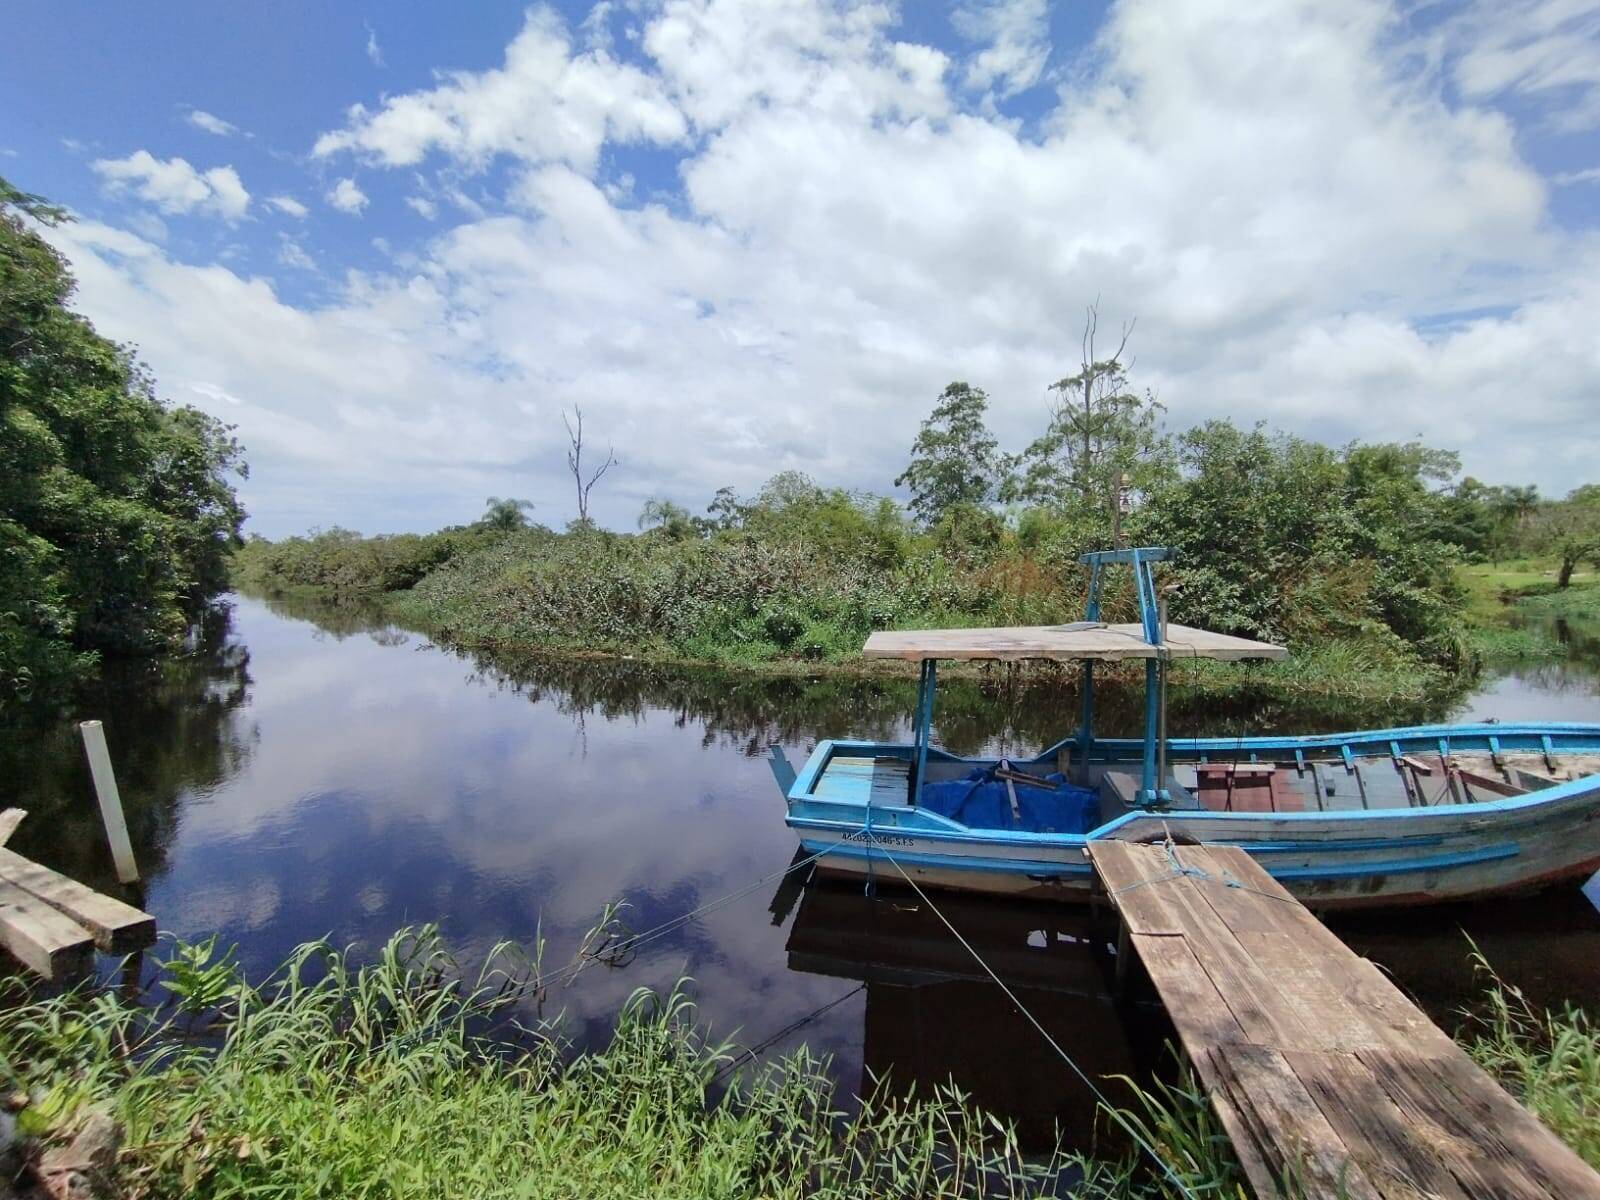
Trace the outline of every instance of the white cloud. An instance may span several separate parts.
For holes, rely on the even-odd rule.
[[[351,178],[342,178],[326,195],[327,202],[340,211],[349,214],[358,214],[366,208],[369,202],[368,197]]]
[[[120,191],[131,187],[140,198],[155,205],[161,211],[172,215],[206,210],[231,221],[239,219],[247,211],[250,197],[233,166],[222,166],[199,171],[181,157],[160,161],[143,149],[123,159],[100,159],[93,162],[93,168],[106,182],[109,191]]]
[[[370,529],[429,526],[470,515],[485,494],[527,495],[553,523],[569,512],[558,410],[578,402],[625,461],[595,495],[605,520],[628,526],[645,496],[663,494],[697,506],[723,482],[748,490],[786,466],[844,485],[886,488],[936,393],[953,377],[984,385],[1001,440],[1020,448],[1044,421],[1044,384],[1073,369],[1083,304],[1100,295],[1107,325],[1137,316],[1135,378],[1157,388],[1179,428],[1216,416],[1267,421],[1321,439],[1416,437],[1463,450],[1469,471],[1557,492],[1593,473],[1600,348],[1589,329],[1600,302],[1600,235],[1565,232],[1548,217],[1546,186],[1518,155],[1512,122],[1486,105],[1460,102],[1442,71],[1417,66],[1390,10],[1373,1],[1260,8],[1221,0],[1121,0],[1057,104],[1029,133],[991,116],[966,88],[972,66],[902,41],[882,8],[667,0],[644,25],[642,65],[624,67],[570,47],[548,17],[532,15],[499,69],[455,74],[361,114],[318,149],[398,166],[437,152],[456,161],[409,198],[438,204],[439,226],[370,273],[351,272],[330,301],[299,307],[241,270],[186,264],[144,240],[88,223],[53,232],[79,268],[83,307],[114,336],[140,343],[160,378],[203,379],[227,390],[254,468],[246,497],[264,533],[338,521]],[[687,132],[675,193],[658,199],[597,168],[606,142],[639,137],[634,105],[647,94]],[[486,175],[462,192],[462,173],[499,154],[512,158],[507,196]],[[994,67],[989,88],[1003,91],[1028,74]],[[571,72],[580,66],[598,89],[577,102]]]
[[[316,263],[298,242],[285,235],[280,237],[278,256],[279,262],[286,266],[300,270],[313,271],[317,269]]]
[[[386,66],[382,51],[377,40],[375,28],[370,22],[364,22],[367,37],[365,45],[365,53],[372,65],[379,67]]]
[[[213,135],[227,137],[239,132],[236,126],[204,110],[194,109],[189,112],[186,119],[191,125]]]
[[[435,220],[438,214],[437,204],[428,198],[419,196],[407,196],[405,203],[421,216],[430,221]]]
[[[303,203],[291,196],[285,195],[276,195],[267,198],[266,203],[278,211],[298,219],[302,219],[308,215],[308,209]]]
[[[1550,125],[1572,133],[1600,128],[1600,4],[1594,0],[1478,0],[1446,27],[1447,39],[1456,53],[1454,72],[1457,83],[1468,97],[1485,98],[1511,93],[1548,106],[1546,118]]]
[[[684,136],[683,118],[662,93],[658,81],[596,48],[574,56],[565,28],[549,9],[533,9],[507,50],[504,67],[479,73],[446,73],[437,88],[388,98],[376,112],[358,104],[350,110],[345,128],[321,135],[312,149],[316,158],[353,151],[367,160],[393,166],[416,164],[433,150],[478,167],[499,154],[563,161],[590,170],[604,140],[672,142]]]
[[[1051,50],[1047,0],[978,0],[956,8],[952,21],[961,35],[984,46],[966,66],[964,77],[968,86],[980,91],[995,90],[1004,97],[1031,87],[1040,80]]]
[[[1579,170],[1561,173],[1554,176],[1552,180],[1556,185],[1565,186],[1579,184],[1600,183],[1600,167],[1593,167]]]

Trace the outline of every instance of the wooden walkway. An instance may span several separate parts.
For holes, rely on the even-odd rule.
[[[0,814],[0,945],[25,966],[51,981],[72,982],[92,971],[95,950],[122,955],[147,947],[155,941],[155,918],[2,847],[24,814],[13,808]]]
[[[1307,1197],[1561,1200],[1600,1197],[1600,1177],[1493,1080],[1369,961],[1356,955],[1241,850],[1234,848],[1149,846],[1100,840],[1089,844],[1090,857],[1132,943],[1160,993],[1198,1076],[1206,1087],[1258,1198]]]

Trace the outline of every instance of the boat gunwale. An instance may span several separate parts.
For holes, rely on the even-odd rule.
[[[1248,814],[1200,809],[1132,809],[1083,834],[988,830],[952,823],[971,834],[930,830],[905,831],[984,841],[1008,841],[1024,844],[1073,845],[1108,837],[1127,824],[1156,816],[1187,821],[1238,823],[1242,819],[1289,825],[1312,821],[1355,822],[1409,820],[1440,820],[1456,825],[1463,818],[1517,814],[1557,806],[1570,799],[1594,799],[1600,792],[1600,771],[1520,795],[1439,806]],[[1168,744],[1173,754],[1208,753],[1213,748],[1259,753],[1266,750],[1336,750],[1353,745],[1430,741],[1429,752],[1438,751],[1440,742],[1482,740],[1482,746],[1458,745],[1455,749],[1494,752],[1577,752],[1572,742],[1556,743],[1557,736],[1579,737],[1590,743],[1580,748],[1600,754],[1600,724],[1552,721],[1536,723],[1415,726],[1322,735],[1174,739]],[[907,744],[826,738],[818,743],[785,797],[790,805],[803,802],[880,811],[925,812],[913,805],[881,805],[816,796],[813,790],[827,764],[843,749],[895,750],[894,758],[912,750]],[[1137,740],[1103,739],[1091,743],[1090,760],[1107,761],[1114,756],[1093,754],[1094,747],[1133,749],[1141,744]],[[960,756],[931,745],[926,752],[943,760],[981,765],[991,760]],[[1014,760],[1020,765],[1049,763],[1056,748],[1076,745],[1069,737],[1030,760]],[[1378,755],[1392,754],[1393,746],[1380,746]],[[1516,744],[1523,738],[1538,739],[1531,745]]]

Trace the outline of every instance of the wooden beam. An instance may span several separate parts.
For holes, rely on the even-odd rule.
[[[1106,839],[1088,842],[1089,857],[1132,945],[1164,1002],[1191,1062],[1236,1150],[1254,1194],[1263,1199],[1289,1192],[1306,1200],[1465,1200],[1486,1195],[1505,1200],[1551,1200],[1600,1196],[1600,1176],[1507,1093],[1372,964],[1354,954],[1245,852],[1235,847],[1142,845]]]
[[[0,944],[25,966],[53,982],[71,981],[87,974],[93,966],[94,945],[89,931],[14,884],[0,879]]]
[[[1513,797],[1527,794],[1527,789],[1481,773],[1462,768],[1458,772],[1460,777],[1470,789],[1482,790],[1501,797]]]
[[[26,810],[14,807],[0,811],[0,846],[4,846],[8,841],[26,814]]]
[[[156,930],[154,917],[116,899],[96,892],[86,886],[4,848],[0,848],[0,880],[55,910],[85,930],[98,948],[109,953],[123,954],[147,947],[155,941]]]

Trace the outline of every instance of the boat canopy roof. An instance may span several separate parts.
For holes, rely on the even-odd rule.
[[[865,657],[917,661],[934,659],[1016,661],[1034,659],[1063,661],[1096,660],[1207,658],[1226,660],[1286,658],[1286,647],[1177,624],[1167,624],[1165,641],[1158,645],[1146,641],[1143,624],[1109,624],[1085,621],[1065,625],[884,631],[871,634],[864,647]]]

